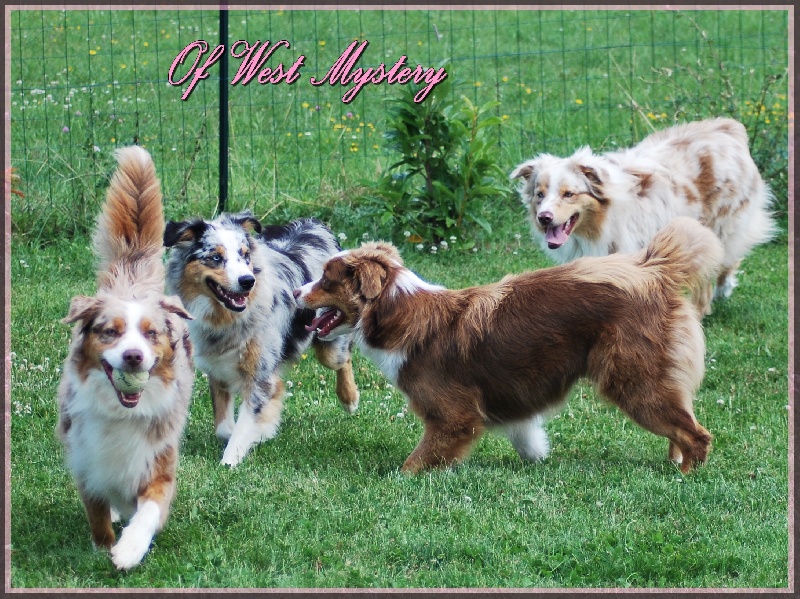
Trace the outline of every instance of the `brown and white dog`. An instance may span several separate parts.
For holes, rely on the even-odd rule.
[[[191,319],[178,298],[165,296],[162,236],[165,228],[160,187],[151,158],[147,151],[135,146],[117,151],[118,164],[92,240],[99,259],[96,296],[74,296],[65,323],[76,323],[58,392],[59,414],[57,433],[64,446],[67,466],[73,475],[88,518],[94,546],[110,548],[114,566],[123,570],[137,565],[145,555],[155,534],[165,525],[175,493],[179,443],[187,416],[194,378],[188,330],[183,319]],[[116,544],[112,521],[120,517],[130,519]]]
[[[712,297],[729,297],[736,284],[736,272],[741,261],[753,247],[772,238],[776,230],[768,211],[772,197],[749,152],[747,134],[743,125],[733,119],[717,118],[675,126],[652,134],[634,147],[598,155],[586,147],[565,158],[542,154],[517,166],[510,178],[522,178],[520,195],[529,212],[533,235],[552,259],[561,264],[579,257],[637,252],[646,246],[657,232],[676,216],[689,216],[708,226],[720,239],[724,248],[721,270],[705,285],[695,299],[702,313],[709,313]]]
[[[300,306],[322,310],[312,325],[321,339],[353,333],[360,348],[409,399],[410,407],[424,422],[424,436],[402,467],[412,473],[461,461],[485,429],[501,427],[523,459],[542,459],[550,450],[540,414],[564,402],[574,382],[584,375],[594,382],[600,393],[646,430],[669,439],[669,456],[686,472],[706,459],[712,437],[695,419],[692,400],[704,374],[704,340],[698,311],[680,292],[715,272],[723,255],[720,242],[712,232],[692,219],[678,218],[656,235],[646,249],[638,253],[584,258],[565,265],[506,277],[497,283],[454,291],[430,285],[405,268],[395,247],[385,243],[371,243],[328,260],[321,278],[294,291]]]

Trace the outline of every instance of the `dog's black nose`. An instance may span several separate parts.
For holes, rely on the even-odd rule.
[[[251,275],[244,275],[239,278],[238,281],[240,287],[245,290],[249,290],[252,289],[255,283],[255,277]]]
[[[122,358],[126,365],[130,367],[136,367],[140,366],[143,361],[143,353],[139,350],[135,350],[127,350],[123,352]]]
[[[536,215],[540,223],[545,226],[549,225],[553,221],[554,215],[550,212],[543,212]]]

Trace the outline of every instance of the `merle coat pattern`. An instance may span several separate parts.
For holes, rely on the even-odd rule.
[[[337,372],[337,394],[343,407],[352,413],[358,406],[358,393],[353,377],[350,354],[351,338],[322,343],[308,328],[314,317],[314,311],[298,309],[291,290],[319,276],[326,260],[340,251],[335,238],[326,226],[314,219],[303,219],[284,225],[263,226],[248,211],[236,214],[224,214],[212,221],[199,219],[168,223],[164,239],[165,245],[171,248],[167,266],[167,286],[183,300],[196,319],[190,325],[196,366],[208,375],[214,407],[216,435],[228,442],[222,458],[222,464],[237,466],[255,443],[275,437],[280,421],[284,387],[279,375],[280,367],[297,360],[312,344],[321,363]],[[232,396],[238,393],[243,398],[238,418],[234,421]]]

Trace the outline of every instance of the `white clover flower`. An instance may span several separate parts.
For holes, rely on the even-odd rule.
[[[405,238],[409,238],[411,235],[410,231],[406,230],[403,234]]]
[[[424,249],[424,245],[422,244],[418,244],[416,247],[417,250],[422,251]]]
[[[342,241],[346,241],[347,239],[347,237],[345,233],[343,232],[341,232],[338,234],[338,238]]]

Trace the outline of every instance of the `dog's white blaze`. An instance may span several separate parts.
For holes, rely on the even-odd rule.
[[[123,530],[120,538],[116,545],[111,549],[112,560],[118,569],[127,569],[139,564],[149,548],[153,538],[158,530],[161,516],[161,509],[155,501],[147,500],[140,505],[128,525]]]
[[[503,426],[504,432],[522,459],[538,461],[545,458],[549,452],[549,442],[547,434],[543,427],[543,419],[539,414],[526,420],[517,421]]]
[[[433,292],[443,290],[444,287],[428,283],[413,272],[407,269],[403,268],[398,274],[394,282],[394,286],[390,291],[391,296],[395,296],[398,292],[402,292],[411,295],[419,291],[424,291]]]
[[[305,297],[310,293],[312,288],[318,281],[312,281],[307,283],[299,288],[300,294],[297,299],[298,305],[302,308],[306,308],[305,301]]]
[[[239,252],[243,241],[238,233],[231,231],[222,229],[218,231],[218,237],[221,245],[225,248],[226,254],[225,272],[232,286],[238,288],[238,281],[240,277],[253,274],[251,270],[244,258]]]
[[[125,363],[123,357],[125,352],[131,350],[140,350],[143,356],[141,368],[149,371],[155,363],[155,355],[149,342],[142,334],[140,326],[143,315],[143,310],[141,304],[134,302],[126,302],[125,331],[121,338],[110,348],[103,352],[103,358],[114,368],[123,368]]]

